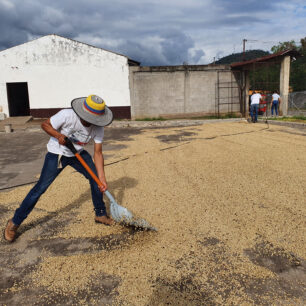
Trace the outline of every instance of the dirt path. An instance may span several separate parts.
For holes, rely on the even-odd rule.
[[[94,224],[89,190],[86,180],[70,169],[66,169],[41,199],[33,212],[20,229],[21,234],[15,244],[8,245],[0,241],[1,263],[0,300],[2,304],[15,305],[21,302],[41,305],[50,303],[99,305],[103,304],[124,305],[237,305],[305,304],[305,265],[306,140],[304,132],[283,127],[240,123],[206,124],[201,126],[160,129],[148,129],[136,134],[128,141],[121,139],[113,143],[114,147],[121,145],[121,149],[107,152],[110,156],[106,170],[110,189],[118,201],[158,228],[158,233],[142,232],[117,226],[105,227]],[[0,193],[0,218],[3,225],[30,188],[25,186],[5,193]]]

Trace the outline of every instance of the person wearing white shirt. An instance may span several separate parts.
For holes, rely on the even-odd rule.
[[[281,100],[279,95],[277,91],[274,91],[273,95],[272,93],[271,106],[271,114],[273,117],[273,110],[275,110],[275,115],[278,116],[278,108],[280,104]]]
[[[4,233],[4,238],[9,242],[13,242],[16,237],[18,228],[33,209],[41,196],[66,166],[70,166],[83,175],[88,179],[91,189],[92,200],[95,213],[94,222],[107,225],[111,225],[115,222],[108,217],[103,197],[103,193],[107,188],[107,184],[104,171],[104,160],[102,152],[102,145],[104,134],[104,127],[110,124],[113,119],[112,111],[106,106],[104,100],[98,96],[94,95],[89,96],[75,99],[71,102],[71,109],[66,109],[62,110],[50,118],[44,121],[41,126],[44,131],[51,136],[47,146],[48,151],[46,155],[44,165],[42,169],[40,177],[36,185],[32,188],[18,208],[16,210],[12,219],[8,220]],[[74,155],[66,146],[66,141],[67,137],[73,143],[75,148],[89,166],[93,172],[97,175],[103,186],[99,186],[92,178]],[[92,139],[94,142],[94,161],[84,147]]]
[[[251,97],[250,113],[252,120],[253,123],[256,123],[257,121],[259,106],[260,102],[262,101],[262,97],[260,93],[257,93],[254,91]]]

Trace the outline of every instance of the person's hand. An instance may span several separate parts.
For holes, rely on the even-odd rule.
[[[100,179],[101,183],[102,183],[102,187],[101,185],[98,186],[100,191],[103,193],[108,189],[107,183],[105,179],[101,179],[103,180]]]
[[[66,142],[65,139],[66,136],[62,134],[60,134],[57,138],[59,143],[62,145],[65,145]]]

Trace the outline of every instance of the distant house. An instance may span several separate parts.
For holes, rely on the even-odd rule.
[[[0,105],[7,116],[22,116],[31,115],[37,118],[43,118],[48,117],[61,109],[70,107],[70,103],[74,98],[87,96],[91,94],[96,94],[102,96],[117,118],[130,118],[131,112],[129,81],[129,66],[140,65],[126,56],[53,34],[4,50],[0,52]]]

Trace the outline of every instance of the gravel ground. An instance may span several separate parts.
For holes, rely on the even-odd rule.
[[[105,227],[94,223],[89,187],[85,179],[71,169],[66,169],[42,197],[33,212],[20,228],[20,235],[14,244],[8,245],[2,240],[0,244],[1,263],[0,302],[5,305],[29,304],[34,305],[60,304],[115,305],[301,305],[306,303],[305,290],[306,278],[305,247],[306,161],[306,134],[302,131],[283,127],[243,122],[224,122],[193,126],[156,129],[145,129],[126,140],[120,139],[112,144],[122,149],[107,152],[110,156],[106,170],[110,190],[119,202],[158,228],[158,232],[147,232],[119,226]],[[0,194],[0,218],[3,225],[32,186],[23,186]]]

